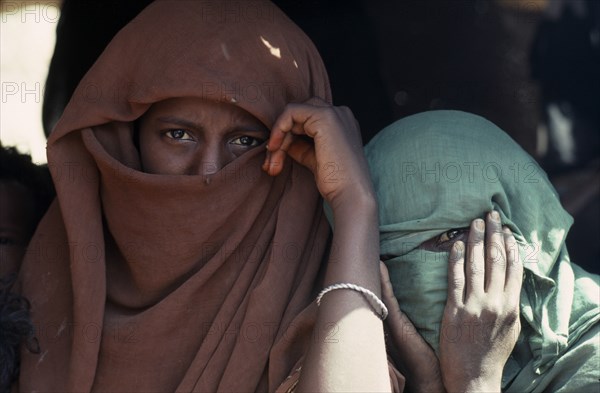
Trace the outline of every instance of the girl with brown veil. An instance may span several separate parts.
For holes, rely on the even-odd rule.
[[[356,122],[347,109],[332,107],[327,75],[317,51],[305,35],[274,6],[266,2],[156,1],[121,31],[82,80],[48,142],[48,158],[58,197],[37,229],[20,272],[21,293],[29,299],[41,354],[23,352],[18,391],[62,392],[270,391],[294,389],[384,391],[402,387],[403,377],[394,370],[390,375],[385,355],[378,264],[377,213]],[[337,227],[331,241],[320,195],[332,206]],[[360,290],[334,290],[337,283],[354,283]],[[314,300],[320,288],[329,288],[318,308]]]

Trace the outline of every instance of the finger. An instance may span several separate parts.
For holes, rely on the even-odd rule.
[[[387,268],[383,262],[380,262],[380,271],[382,287],[382,299],[388,309],[388,316],[385,320],[390,329],[390,333],[398,350],[406,351],[408,348],[402,344],[408,341],[412,342],[412,340],[406,337],[415,335],[420,336],[412,323],[408,318],[401,310],[393,291],[393,286],[389,277]],[[430,349],[427,344],[423,340],[423,344]],[[415,345],[419,346],[421,344],[416,341]]]
[[[267,146],[267,150],[271,152],[276,152],[280,150],[288,150],[293,140],[294,134],[299,135],[306,135],[304,128],[304,123],[314,115],[315,106],[303,104],[288,104],[273,125]],[[268,168],[266,172],[278,174],[281,170],[286,156],[279,153],[275,158],[274,170],[271,172]],[[274,159],[271,156],[271,161]]]
[[[486,279],[485,284],[485,289],[487,293],[503,293],[506,271],[506,258],[504,236],[499,215],[497,211],[491,211],[487,216],[486,220],[487,222],[485,234],[485,275]]]
[[[523,265],[521,261],[517,243],[510,229],[506,228],[505,227],[504,232],[507,255],[507,265],[505,283],[505,291],[511,304],[519,303],[523,276]]]
[[[405,328],[415,328],[412,324],[401,310],[393,291],[393,286],[390,279],[387,268],[383,262],[380,262],[380,273],[382,289],[382,299],[388,310],[388,316],[386,319],[386,323],[390,328],[392,337],[396,345],[405,340],[401,337],[404,333]],[[408,321],[410,325],[406,325]]]
[[[307,135],[314,139],[320,131],[320,127],[311,127],[312,123],[318,119],[334,115],[333,108],[329,107],[304,104],[288,104],[282,113],[275,122],[271,131],[271,138],[269,142],[269,150],[273,151],[280,148],[283,138],[282,133],[291,132],[297,135]]]
[[[279,150],[281,146],[286,135],[292,130],[293,124],[290,117],[288,116],[283,117],[283,113],[276,121],[277,127],[274,126],[271,130],[271,133],[267,145],[267,150],[272,152]]]
[[[269,143],[268,148],[268,155],[269,160],[266,166],[266,171],[269,175],[274,176],[278,175],[283,169],[287,155],[286,153],[293,142],[295,137],[290,131],[283,133],[283,139],[280,141],[278,149],[274,149]]]
[[[263,165],[263,169],[271,176],[276,176],[280,174],[285,163],[286,156],[290,157],[297,162],[306,167],[314,174],[317,166],[315,152],[313,143],[304,139],[297,137],[291,137],[292,142],[288,145],[283,146],[281,149],[271,153],[272,152],[267,151],[267,156]]]
[[[262,170],[268,173],[269,172],[269,168],[271,157],[271,153],[268,149],[268,145],[267,148],[267,150],[265,154],[265,159],[262,165]]]
[[[484,292],[485,266],[484,243],[485,222],[481,219],[474,219],[471,225],[466,250],[465,273],[466,277],[465,300],[465,304],[471,296],[481,296]]]
[[[292,141],[294,133],[299,134],[303,133],[302,129],[303,125],[294,122],[293,117],[290,115],[288,107],[284,111],[278,118],[272,128],[267,145],[267,150],[271,152],[275,152],[279,150],[287,150]]]
[[[265,171],[272,176],[276,176],[280,174],[283,169],[284,164],[286,156],[286,152],[282,150],[277,150],[268,154],[270,157],[269,161],[266,165]]]
[[[398,303],[393,292],[393,288],[386,265],[380,261],[380,275],[382,290],[382,299],[388,309],[389,312],[393,311],[395,312],[400,310]]]
[[[456,241],[453,245],[451,249],[448,264],[448,295],[447,304],[458,307],[463,305],[464,300],[465,280],[464,262],[465,246],[462,241]]]
[[[287,152],[290,146],[294,141],[294,139],[297,137],[293,134],[293,130],[292,132],[286,132],[282,141],[280,145],[279,150],[281,150],[285,152]],[[297,128],[297,127],[296,123],[292,128]]]
[[[268,149],[271,151],[275,151],[280,149],[283,143],[286,134],[291,132],[297,122],[294,118],[294,114],[296,111],[296,106],[293,104],[287,104],[283,111],[276,120],[271,129],[271,134],[268,145]],[[303,123],[304,121],[300,122]]]
[[[296,138],[287,151],[287,155],[297,162],[306,167],[314,173],[317,166],[314,145],[308,141],[301,138]]]

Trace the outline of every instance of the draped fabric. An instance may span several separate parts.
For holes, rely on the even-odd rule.
[[[329,231],[311,172],[289,161],[282,174],[273,179],[260,170],[265,148],[256,148],[235,160],[210,177],[144,174],[134,140],[134,122],[155,102],[174,97],[194,97],[237,105],[270,127],[288,102],[301,102],[313,96],[332,102],[327,75],[317,51],[307,37],[276,7],[265,1],[221,2],[160,0],[151,4],[116,36],[78,86],[48,142],[48,159],[58,196],[34,235],[20,274],[22,293],[29,299],[41,349],[40,355],[23,352],[19,391],[61,392],[274,391],[304,356],[316,312],[311,302],[318,273],[325,256]]]
[[[525,269],[520,308],[523,328],[519,341],[504,370],[503,388],[514,392],[560,390],[566,382],[570,384],[566,391],[587,391],[599,388],[598,364],[600,357],[598,328],[600,296],[599,277],[584,271],[570,261],[564,241],[573,220],[561,206],[556,192],[537,163],[500,129],[481,117],[457,111],[432,111],[408,117],[385,128],[365,147],[379,203],[381,254],[391,257],[386,262],[399,304],[431,346],[437,351],[440,333],[440,325],[447,295],[447,269],[448,253],[437,253],[418,248],[421,243],[452,229],[468,227],[471,221],[494,209],[499,212],[502,220],[514,233]]]

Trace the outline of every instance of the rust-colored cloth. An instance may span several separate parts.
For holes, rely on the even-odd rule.
[[[280,176],[272,178],[260,171],[265,149],[255,149],[238,158],[211,177],[142,174],[134,139],[134,123],[153,103],[172,97],[196,97],[237,104],[270,127],[287,102],[301,102],[315,95],[331,103],[328,80],[322,61],[309,39],[272,4],[261,1],[158,1],[152,4],[117,35],[79,85],[48,143],[48,158],[58,196],[35,233],[20,274],[22,293],[29,299],[41,349],[40,355],[23,352],[19,391],[68,392],[275,391],[304,355],[316,314],[313,297],[319,270],[325,257],[329,231],[312,173],[290,161]]]

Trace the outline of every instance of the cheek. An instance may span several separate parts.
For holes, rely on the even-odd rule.
[[[142,169],[145,172],[155,174],[163,174],[167,168],[165,168],[169,163],[168,156],[166,156],[162,150],[153,148],[152,145],[145,145],[141,144],[140,149],[140,154]]]
[[[156,174],[180,174],[184,166],[183,162],[185,155],[178,154],[172,146],[169,146],[162,141],[160,134],[155,134],[142,132],[139,139],[140,159],[142,166],[142,170],[147,173]]]
[[[140,156],[140,160],[142,165],[143,171],[148,172],[147,168],[153,165],[151,162],[154,155],[154,143],[151,135],[142,128],[139,135],[138,143]]]
[[[180,154],[169,150],[159,149],[152,153],[148,154],[142,155],[142,167],[144,172],[153,174],[174,175],[180,175],[187,174],[190,164],[190,160],[184,152]]]

